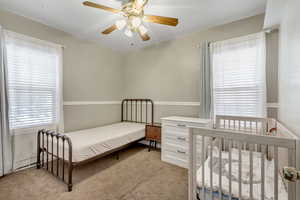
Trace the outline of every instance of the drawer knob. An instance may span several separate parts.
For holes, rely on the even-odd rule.
[[[184,124],[177,124],[178,127],[186,127],[186,125]]]
[[[177,137],[178,140],[186,141],[186,138],[184,137]]]
[[[177,149],[177,153],[184,154],[186,154],[186,152],[178,150]]]

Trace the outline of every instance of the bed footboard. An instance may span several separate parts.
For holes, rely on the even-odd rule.
[[[72,178],[72,174],[74,166],[72,160],[72,143],[70,138],[65,135],[54,132],[56,131],[43,130],[38,130],[37,141],[37,169],[44,169],[62,181],[67,184],[68,191],[72,191],[72,185],[73,187]]]

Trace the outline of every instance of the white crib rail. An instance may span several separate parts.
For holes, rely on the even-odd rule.
[[[260,166],[253,166],[253,154],[259,152],[261,156],[260,165],[261,176],[260,193],[260,199],[265,199],[266,192],[266,173],[265,166],[266,148],[272,147],[274,152],[274,183],[273,196],[274,200],[279,200],[279,191],[278,187],[279,175],[279,171],[282,167],[278,165],[282,155],[280,153],[283,149],[288,152],[288,157],[286,166],[296,167],[296,143],[298,142],[295,138],[287,137],[277,137],[265,135],[263,131],[239,131],[235,130],[242,127],[249,130],[249,126],[236,126],[236,128],[232,130],[228,130],[208,128],[194,128],[190,129],[189,164],[189,200],[195,200],[197,192],[196,191],[197,187],[196,180],[197,175],[196,156],[197,142],[197,137],[202,137],[202,154],[201,164],[202,168],[201,172],[202,176],[202,194],[200,197],[201,200],[208,200],[223,199],[222,168],[222,151],[228,152],[229,166],[228,195],[228,199],[233,199],[232,188],[232,148],[236,148],[238,152],[238,196],[235,195],[234,198],[244,199],[242,179],[242,164],[245,147],[243,148],[245,144],[248,146],[247,153],[249,152],[250,173],[249,188],[249,199],[256,199],[253,197],[258,195],[253,190],[254,185],[253,181],[253,169]],[[210,167],[212,166],[213,150],[215,146],[218,146],[219,153],[218,156],[218,161],[219,169],[218,176],[219,183],[218,187],[219,197],[213,197],[213,191],[217,191],[213,186],[213,170],[209,170],[210,181],[209,186],[210,197],[207,197],[205,190],[205,180],[204,176],[206,169],[205,167],[204,146],[210,146],[210,150],[205,151],[210,158]],[[288,200],[296,200],[296,185],[288,182]],[[265,120],[252,119],[249,121],[257,123],[255,127],[260,123],[263,130],[266,130]],[[226,117],[226,120],[238,120],[236,119]],[[209,145],[203,144],[207,141],[209,141]],[[259,151],[255,147],[257,146],[261,147]],[[224,143],[226,144],[227,148],[223,148]],[[218,118],[223,120],[224,116]],[[249,120],[247,117],[244,121]],[[233,146],[234,143],[239,145]]]
[[[255,133],[264,135],[263,134],[267,131],[267,121],[265,118],[249,117],[233,116],[229,116],[217,115],[216,118],[216,128],[220,129],[233,130]]]
[[[267,132],[269,128],[273,128],[273,125],[272,127],[268,127],[268,120],[265,118],[251,117],[231,116],[217,115],[216,118],[215,128],[225,130],[240,131],[249,133],[257,135],[267,135]],[[255,151],[261,151],[261,146],[259,145],[255,145]],[[249,148],[245,143],[242,147],[243,151]],[[233,141],[232,146],[237,148],[237,144]],[[224,146],[228,145],[223,140],[223,146]],[[274,125],[275,126],[276,122]]]

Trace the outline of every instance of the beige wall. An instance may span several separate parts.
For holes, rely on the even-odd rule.
[[[300,0],[288,0],[286,9],[282,16],[283,16],[280,27],[280,45],[279,64],[280,62],[279,71],[279,101],[280,105],[279,114],[279,120],[283,122],[285,125],[295,132],[300,136],[300,81],[300,63],[299,59],[300,45],[300,25],[299,21],[300,15],[299,11],[300,7]]]
[[[123,56],[118,53],[94,43],[77,39],[66,33],[17,15],[4,11],[0,11],[0,25],[9,30],[40,39],[60,44],[65,46],[63,58],[63,95],[65,101],[84,101],[121,100],[123,93],[122,82],[123,84],[122,65],[121,60]],[[65,131],[69,131],[93,127],[120,121],[120,110],[119,106],[113,105],[87,105],[83,106],[64,106]],[[35,162],[36,150],[36,141],[36,133],[20,135],[15,135],[13,141],[14,147],[14,167],[17,168]]]
[[[65,101],[83,101],[120,100],[123,95],[122,82],[123,84],[122,65],[122,55],[109,49],[94,43],[77,39],[66,33],[17,15],[4,11],[0,10],[0,25],[9,30],[44,40],[60,44],[66,47],[64,50],[63,72],[64,98]],[[67,131],[97,126],[118,121],[120,120],[119,112],[114,105],[87,105],[83,107],[71,106],[65,107],[65,130]],[[113,108],[108,112],[108,108]],[[96,110],[98,113],[94,114]]]
[[[156,101],[185,101],[190,102],[194,101],[199,102],[200,90],[200,77],[201,55],[199,45],[205,41],[215,41],[222,40],[262,31],[264,15],[257,16],[212,28],[208,30],[194,33],[173,41],[164,42],[144,49],[129,53],[126,57],[125,80],[125,94],[129,97],[146,97],[151,98]],[[268,62],[267,73],[274,77],[268,79],[268,90],[269,88],[268,99],[272,102],[276,102],[277,95],[276,88],[276,83],[272,86],[271,82],[276,82],[277,62],[276,57],[278,33],[274,31],[267,40],[267,46],[272,48],[268,52]],[[156,122],[162,117],[172,115],[180,115],[198,116],[199,106],[155,106],[156,113],[155,118]],[[269,114],[276,117],[276,109],[274,110],[269,110]],[[274,62],[271,58],[275,58]]]
[[[277,103],[278,101],[278,55],[279,51],[278,47],[279,39],[279,33],[277,29],[266,35],[266,51],[267,49],[266,56],[266,71],[267,77],[266,75],[267,87],[267,99],[269,103]]]
[[[279,39],[279,33],[277,29],[266,35],[266,51],[267,49],[266,56],[266,72],[267,92],[267,102],[270,103],[277,103],[278,105],[278,67]],[[278,109],[276,108],[268,108],[268,116],[273,118],[277,118],[278,116]]]
[[[106,124],[110,124],[113,122],[117,122],[121,121],[121,106],[119,105],[78,105],[74,106],[65,106],[64,108],[65,114],[65,125],[67,130],[78,130],[83,129],[100,126]]]

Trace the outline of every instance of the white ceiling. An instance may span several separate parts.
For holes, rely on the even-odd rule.
[[[151,41],[143,42],[137,34],[130,39],[120,31],[116,31],[109,35],[104,35],[100,34],[103,30],[114,23],[117,19],[121,19],[122,16],[98,9],[87,7],[82,5],[83,0],[0,0],[0,8],[5,9],[64,31],[81,38],[95,41],[113,49],[124,51],[139,48],[160,42],[161,41],[173,39],[180,36],[209,27],[233,21],[247,17],[256,15],[265,12],[266,0],[149,0],[148,4],[145,9],[146,14],[174,17],[179,17],[179,24],[176,28],[157,24],[145,23],[145,25],[149,30]],[[120,8],[123,0],[90,0],[90,1],[115,8]]]

